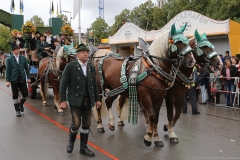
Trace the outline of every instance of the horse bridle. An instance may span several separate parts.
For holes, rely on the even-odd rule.
[[[208,54],[204,52],[205,51],[201,49],[200,45],[201,43],[200,41],[199,45],[198,43],[195,48],[197,48],[194,50],[199,58],[200,57],[202,56],[204,60],[203,64],[202,65],[206,68],[210,67],[210,60],[216,56],[218,55],[216,51],[214,49],[212,52],[208,53]],[[202,42],[207,41],[209,40],[206,40],[202,41]],[[211,48],[213,49],[212,46]]]

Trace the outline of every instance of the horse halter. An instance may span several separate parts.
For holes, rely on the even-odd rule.
[[[182,63],[183,59],[184,61],[184,56],[188,53],[192,51],[192,49],[189,45],[189,41],[187,37],[186,37],[181,33],[176,33],[176,34],[170,37],[169,40],[168,56],[170,56],[170,48],[172,53],[177,53],[178,59],[180,59]],[[186,47],[180,50],[175,43],[177,42],[181,42],[180,41],[188,46],[186,46]]]
[[[201,42],[197,44],[196,47],[196,52],[199,57],[201,57],[201,55],[204,59],[204,66],[208,67],[210,64],[209,64],[211,59],[218,55],[216,51],[214,49],[212,52],[208,53],[208,54],[204,52],[201,48],[201,47],[206,46],[211,48],[215,48],[214,47],[207,39],[203,39],[205,40],[199,41]]]

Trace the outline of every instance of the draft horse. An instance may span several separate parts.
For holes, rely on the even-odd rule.
[[[72,54],[72,55],[65,54],[67,53],[62,51],[64,51],[63,47],[61,47],[57,55],[57,57],[49,57],[42,59],[39,63],[39,69],[38,78],[40,78],[40,92],[42,97],[43,105],[43,106],[47,106],[48,85],[48,82],[52,87],[54,95],[54,103],[58,111],[59,115],[63,116],[63,111],[60,106],[59,89],[61,76],[64,69],[67,64],[76,59],[76,55]]]
[[[165,130],[163,131],[168,131],[169,136],[171,144],[172,143],[178,143],[179,141],[175,133],[173,128],[176,124],[177,120],[179,119],[184,107],[184,96],[186,93],[190,84],[187,79],[187,78],[192,76],[193,70],[192,68],[186,68],[182,66],[181,66],[178,73],[177,79],[175,82],[173,87],[169,89],[165,98],[166,105],[167,111],[168,124],[165,124],[163,128]],[[197,62],[202,64],[212,72],[216,70],[220,70],[222,66],[222,62],[219,57],[217,53],[214,49],[214,47],[208,40],[205,33],[201,37],[196,29],[195,34],[195,38],[191,39],[189,43],[189,44],[193,49],[193,53],[195,58]],[[174,112],[174,107],[175,109],[175,115]]]
[[[104,61],[97,62],[102,64],[102,68],[97,65],[95,67],[97,75],[97,81],[100,93],[101,95],[105,89],[109,89],[111,93],[111,91],[117,88],[122,85],[120,78],[122,79],[121,73],[122,70],[126,70],[127,76],[126,74],[127,79],[131,78],[133,69],[138,65],[140,69],[138,75],[145,72],[146,76],[137,84],[137,96],[138,100],[142,105],[144,114],[146,118],[149,122],[148,124],[147,133],[144,137],[144,143],[148,146],[150,146],[152,141],[152,137],[154,138],[154,142],[156,146],[162,146],[164,145],[161,139],[158,134],[158,130],[157,128],[160,108],[164,98],[167,94],[167,90],[171,84],[174,80],[174,76],[171,71],[173,63],[184,64],[184,66],[191,68],[195,65],[195,60],[191,51],[192,50],[190,46],[188,46],[188,39],[182,34],[187,25],[185,25],[180,29],[176,31],[175,24],[173,24],[170,32],[165,33],[164,35],[155,40],[149,48],[149,54],[144,54],[143,57],[130,61],[126,64],[126,68],[121,68],[125,60],[126,59],[120,60],[118,58],[110,57],[104,58]],[[129,98],[129,88],[121,93],[117,94],[113,96],[108,96],[105,101],[107,108],[109,112],[109,119],[110,121],[108,125],[109,129],[113,131],[115,129],[114,118],[113,112],[111,107],[114,100],[120,95],[122,100]],[[102,121],[100,115],[98,118],[98,130],[102,130]],[[126,102],[120,100],[120,106]],[[172,44],[170,48],[169,46],[170,42]]]

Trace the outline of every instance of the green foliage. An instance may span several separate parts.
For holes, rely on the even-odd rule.
[[[106,38],[108,38],[109,34],[109,27],[107,23],[106,23],[104,19],[98,18],[91,24],[91,27],[87,29],[87,41],[90,38],[95,38],[95,45],[99,45],[101,43],[101,39]],[[93,35],[91,37],[89,34],[90,31],[93,31]]]
[[[63,14],[59,15],[58,14],[57,18],[61,18],[62,20],[62,24],[63,26],[69,24],[70,26],[70,22],[67,15]]]
[[[8,41],[10,38],[10,28],[7,27],[3,25],[0,25],[0,50],[5,52],[9,52],[10,50],[10,44],[9,46]]]
[[[38,15],[34,15],[29,21],[36,25],[38,27],[44,27],[44,23],[41,17],[38,17]]]
[[[124,9],[119,15],[115,16],[115,23],[111,26],[110,31],[110,35],[113,35],[114,34],[121,28],[125,21],[127,22],[130,21],[130,10],[126,9]]]
[[[135,24],[141,28],[145,30],[153,30],[158,28],[153,21],[154,15],[154,2],[153,4],[151,0],[148,0],[148,1],[144,3],[139,6],[134,8],[131,12],[130,17],[130,22],[134,23]]]
[[[0,9],[0,23],[7,26],[11,28],[12,26],[12,14],[9,13]]]

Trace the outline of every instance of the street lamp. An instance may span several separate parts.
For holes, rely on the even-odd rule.
[[[71,26],[71,21],[72,17],[71,16],[71,12],[69,11],[65,11],[61,10],[63,11],[61,12],[70,13],[70,24]]]

